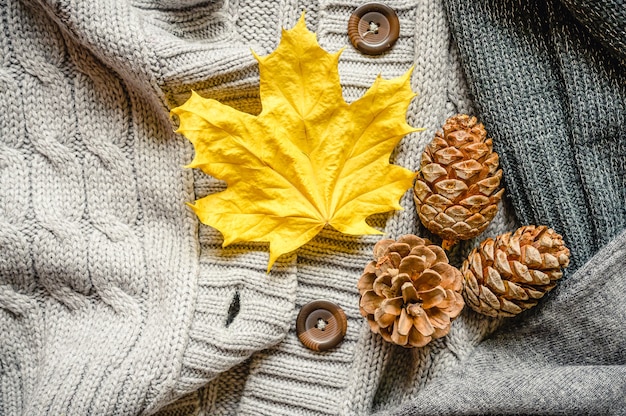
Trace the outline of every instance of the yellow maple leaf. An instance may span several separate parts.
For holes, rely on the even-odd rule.
[[[386,80],[379,76],[364,96],[349,105],[343,100],[338,71],[340,51],[331,55],[320,47],[314,34],[306,29],[304,14],[292,30],[283,30],[281,42],[274,52],[264,57],[255,56],[259,63],[262,112],[257,116],[244,113],[211,99],[205,99],[194,92],[185,104],[171,111],[179,117],[180,125],[178,130],[192,142],[195,149],[195,157],[188,167],[199,168],[206,173],[226,182],[227,190],[200,198],[191,206],[201,221],[219,230],[224,236],[223,246],[242,241],[270,242],[268,273],[278,256],[292,251],[307,243],[327,224],[346,234],[381,234],[364,220],[372,214],[402,209],[398,200],[411,185],[416,173],[389,163],[390,154],[404,135],[418,130],[407,124],[405,118],[408,105],[415,95],[410,88],[410,70],[398,79]]]

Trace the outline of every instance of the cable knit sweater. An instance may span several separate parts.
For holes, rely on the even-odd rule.
[[[377,412],[430,413],[408,401],[468,360],[482,340],[502,323],[498,320],[481,317],[466,309],[454,323],[449,335],[422,348],[410,350],[388,344],[371,332],[359,313],[356,283],[379,236],[351,237],[326,229],[297,252],[281,257],[267,276],[267,245],[239,244],[222,249],[220,232],[200,224],[185,203],[225,188],[223,183],[184,167],[192,158],[191,144],[174,133],[168,110],[184,102],[192,89],[243,111],[259,113],[258,70],[250,49],[263,56],[278,44],[281,27],[292,27],[304,9],[309,29],[316,32],[321,45],[332,53],[349,44],[346,30],[348,17],[360,2],[284,0],[279,1],[123,0],[85,2],[65,0],[0,0],[0,332],[0,415],[124,415],[141,414],[182,415],[359,415]],[[349,103],[361,96],[379,73],[388,78],[398,76],[414,65],[412,87],[420,95],[409,105],[408,123],[427,130],[404,137],[394,156],[394,163],[417,170],[422,149],[449,115],[473,111],[442,1],[386,1],[399,14],[401,35],[391,51],[378,57],[366,56],[347,46],[338,65],[345,98]],[[322,354],[304,348],[295,335],[295,318],[301,306],[314,299],[327,299],[343,307],[348,319],[347,335],[339,346]],[[404,211],[372,218],[391,237],[420,232],[409,193],[401,201]],[[505,205],[484,236],[491,236],[513,229],[517,224]],[[460,245],[450,256],[456,263],[475,241]]]

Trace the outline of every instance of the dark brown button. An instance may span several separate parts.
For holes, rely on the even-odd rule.
[[[315,300],[303,306],[297,316],[296,327],[297,334],[301,342],[308,348],[315,351],[324,351],[332,348],[341,342],[346,333],[347,327],[347,320],[344,311],[337,305],[331,302],[322,300]]]
[[[358,7],[350,17],[348,24],[348,35],[353,46],[363,53],[371,55],[378,55],[390,49],[399,37],[399,20],[397,15],[394,10],[387,6],[379,3],[368,3]]]

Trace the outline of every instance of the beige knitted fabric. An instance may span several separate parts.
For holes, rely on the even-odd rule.
[[[259,54],[269,53],[278,43],[281,27],[291,27],[304,9],[308,25],[329,52],[348,45],[347,18],[360,3],[351,1],[140,1],[72,2],[68,0],[1,1],[0,130],[0,414],[116,414],[305,415],[365,414],[398,404],[467,354],[498,323],[466,311],[453,325],[449,336],[421,349],[407,350],[390,346],[370,332],[359,313],[356,282],[379,236],[349,237],[328,229],[295,253],[283,257],[266,276],[267,246],[246,243],[223,249],[218,231],[200,224],[184,203],[223,189],[224,184],[182,166],[191,160],[191,145],[173,133],[167,110],[185,101],[191,89],[244,111],[259,112],[258,73],[250,48]],[[347,46],[338,66],[346,100],[350,102],[361,96],[379,73],[388,78],[398,76],[414,65],[413,88],[420,94],[409,107],[408,122],[427,131],[405,137],[395,155],[395,163],[417,170],[421,151],[445,119],[456,112],[472,112],[439,0],[419,2],[394,0],[385,2],[400,15],[400,37],[391,51],[378,57],[365,56]],[[348,332],[341,345],[320,354],[306,349],[295,336],[295,318],[301,306],[314,299],[327,299],[343,307],[348,319]],[[390,237],[420,232],[409,193],[402,200],[404,211],[373,219]],[[493,235],[515,228],[512,218],[501,213],[486,234]],[[471,242],[453,252],[458,259]]]

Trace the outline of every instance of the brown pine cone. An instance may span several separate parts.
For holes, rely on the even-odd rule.
[[[412,235],[404,235],[396,241],[389,239],[379,241],[374,248],[374,260],[368,264],[358,282],[358,288],[361,294],[360,305],[360,312],[366,318],[373,332],[378,333],[387,341],[407,347],[422,347],[433,339],[445,336],[449,331],[451,321],[459,315],[464,306],[462,295],[462,276],[459,270],[448,263],[448,258],[441,247],[434,245],[428,240]]]
[[[498,170],[499,158],[492,148],[492,139],[487,137],[483,124],[477,122],[476,118],[465,115],[457,115],[449,118],[422,154],[421,167],[414,186],[414,199],[419,217],[426,228],[444,239],[443,247],[448,249],[459,240],[467,240],[482,233],[497,213],[499,203],[505,189],[499,189],[503,170]]]
[[[463,292],[466,303],[476,311],[485,315],[511,317],[536,305],[541,297],[554,287],[563,274],[561,269],[568,265],[570,252],[564,243],[562,237],[553,230],[545,226],[531,226],[520,227],[513,234],[509,233],[482,242],[478,248],[473,250],[465,261],[461,269],[465,283]]]

